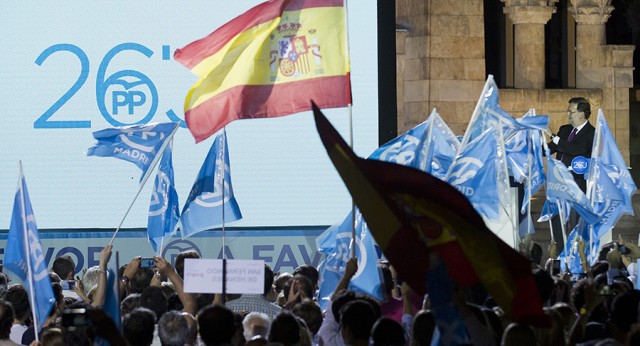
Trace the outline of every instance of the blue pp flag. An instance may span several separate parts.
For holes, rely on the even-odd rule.
[[[242,215],[233,191],[230,173],[230,164],[225,131],[216,137],[210,150],[201,168],[183,209],[180,219],[180,226],[183,239],[199,232],[216,227],[225,223],[242,219]]]
[[[385,144],[373,152],[368,158],[395,163],[415,168],[429,173],[443,181],[446,176],[446,174],[459,148],[460,144],[458,139],[434,108],[428,119],[410,130]]]
[[[581,238],[585,245],[586,258],[589,262],[593,262],[593,260],[597,255],[597,251],[599,247],[599,238],[592,236],[589,225],[585,220],[581,219],[576,226],[571,232],[567,238],[567,241],[563,250],[559,255],[559,259],[563,264],[565,263],[569,266],[569,271],[574,274],[580,273],[584,273],[581,263],[581,259],[578,252],[578,238]]]
[[[489,128],[481,135],[477,137],[462,149],[460,153],[456,156],[445,181],[456,188],[469,199],[473,206],[479,214],[490,219],[496,219],[499,215],[499,208],[500,202],[497,184],[498,183],[496,151],[497,142],[496,137],[496,132],[493,128]]]
[[[316,240],[319,252],[325,255],[325,259],[319,267],[321,282],[318,295],[318,301],[321,308],[325,309],[336,286],[344,274],[347,261],[351,258],[352,248],[352,216],[350,212],[340,225],[331,227],[321,234]],[[355,225],[356,241],[355,255],[358,260],[358,270],[350,282],[349,289],[358,292],[367,294],[379,300],[384,302],[382,276],[377,264],[379,259],[375,242],[360,212],[356,207]]]
[[[177,224],[179,220],[179,206],[178,197],[174,182],[174,175],[172,161],[172,144],[169,144],[165,149],[160,162],[151,197],[148,218],[148,224],[147,231],[149,241],[154,251],[159,255],[163,248],[162,244],[170,238],[175,233]]]
[[[499,107],[499,91],[492,75],[489,75],[477,104],[462,141],[462,145],[465,145],[481,135],[485,131],[489,128],[494,128],[500,131],[505,138],[509,138],[517,131],[529,129],[534,130],[544,130],[548,127],[549,120],[549,116],[535,116],[516,119]]]
[[[622,195],[623,201],[621,207],[623,214],[629,214],[633,215],[633,207],[631,201],[631,197],[636,190],[636,186],[628,170],[625,162],[618,148],[604,116],[602,110],[598,110],[598,115],[591,158],[591,166],[595,168],[589,171],[588,180],[592,187],[590,194],[590,198],[594,201],[602,202],[608,199],[618,199]],[[606,184],[615,186],[615,188],[602,188],[598,189],[598,184],[602,185]]]
[[[562,162],[547,156],[547,170],[548,174],[546,190],[547,198],[553,202],[558,201],[567,201],[587,223],[592,224],[596,221],[597,217],[592,208],[585,194],[578,186],[569,170]]]
[[[118,273],[118,267],[116,261],[112,257],[108,263],[108,279],[105,299],[103,307],[104,310],[107,315],[112,318],[116,326],[119,330],[121,329],[120,306],[119,286]]]
[[[179,123],[160,123],[158,124],[136,125],[122,127],[105,129],[97,131],[93,133],[94,138],[98,141],[94,146],[88,149],[86,156],[112,157],[131,162],[142,170],[141,181],[150,173],[150,168],[156,157],[163,149],[164,144],[173,134],[178,129]]]
[[[43,324],[55,302],[54,296],[45,259],[38,232],[34,215],[30,201],[25,179],[22,173],[22,167],[20,167],[20,175],[18,191],[16,192],[10,227],[6,245],[3,267],[10,271],[24,283],[30,298],[32,311],[35,311],[35,326],[39,332]]]

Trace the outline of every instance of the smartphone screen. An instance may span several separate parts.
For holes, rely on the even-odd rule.
[[[71,280],[64,280],[60,282],[61,288],[64,290],[73,290],[75,285],[75,281]]]
[[[62,323],[63,327],[67,328],[72,327],[81,327],[90,326],[92,323],[90,319],[86,314],[86,310],[82,308],[80,309],[68,309],[63,311],[62,318]]]
[[[142,258],[140,264],[140,268],[151,268],[155,267],[155,263],[154,258]]]

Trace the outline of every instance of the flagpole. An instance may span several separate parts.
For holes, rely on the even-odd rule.
[[[34,327],[35,340],[39,342],[38,335],[39,330],[38,327],[38,322],[36,314],[36,307],[34,286],[32,268],[30,258],[30,245],[28,237],[28,234],[26,210],[25,206],[23,185],[24,179],[21,159],[19,162],[19,171],[20,177],[18,189],[20,197],[22,218],[23,234],[27,266],[27,278],[29,285],[29,292],[32,311]]]
[[[350,60],[349,62],[350,52],[350,41],[348,15],[348,0],[344,0],[344,9],[345,29],[345,33],[346,53],[346,65],[350,66]],[[351,257],[354,258],[356,257],[356,243],[355,220],[355,210],[356,206],[352,196],[351,220],[352,232],[351,237],[352,244],[351,253]],[[353,124],[352,108],[352,104],[350,102],[347,106],[348,111],[349,123],[349,137],[350,139],[349,144],[351,149],[355,148],[354,147]]]
[[[222,299],[224,303],[226,296],[226,282],[227,276],[226,269],[227,261],[225,247],[225,199],[226,195],[225,186],[226,181],[225,177],[226,173],[226,160],[225,156],[227,139],[226,138],[226,125],[223,130],[224,139],[221,144],[222,168],[222,206],[221,210],[222,232],[222,295]],[[214,173],[214,180],[215,178],[215,171]]]
[[[547,143],[544,136],[543,131],[541,131],[541,139],[544,151],[546,151],[544,153],[547,158],[550,158],[550,151]],[[555,242],[554,234],[553,233],[553,229],[552,218],[550,217],[548,221],[549,223],[550,237],[552,242]],[[548,170],[549,168],[547,164],[547,166],[547,178],[548,176]],[[545,192],[546,190],[546,182],[545,184]],[[547,180],[548,182],[548,177]]]
[[[162,154],[169,143],[179,128],[181,126],[177,125],[173,131],[171,132],[169,136],[162,145],[158,151],[159,155],[155,155],[154,159],[151,164],[149,169],[146,174],[145,174],[137,192],[134,197],[133,201],[132,201],[119,224],[114,233],[108,245],[112,245],[115,238],[125,220],[146,183],[148,179],[155,167],[159,161]]]
[[[565,229],[564,214],[564,205],[563,207],[558,199],[556,203],[558,207],[558,212],[560,219],[561,230],[562,234],[564,247],[563,250],[566,249],[567,245],[567,238]],[[565,254],[565,266],[567,266],[568,257],[569,253]]]

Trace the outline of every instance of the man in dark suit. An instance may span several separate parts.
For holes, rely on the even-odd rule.
[[[567,110],[567,115],[569,123],[560,127],[559,131],[555,134],[547,128],[546,133],[552,139],[548,144],[551,154],[556,154],[556,159],[561,161],[570,169],[577,184],[583,192],[586,192],[586,181],[583,174],[576,174],[571,168],[571,163],[574,158],[580,156],[589,159],[591,154],[595,131],[594,126],[590,124],[588,120],[591,114],[590,104],[584,97],[577,97],[569,100],[569,106]],[[560,252],[564,245],[561,230],[560,221],[557,217],[552,220],[552,224],[554,237],[558,245],[558,249]],[[569,224],[566,231],[569,232],[577,225],[578,218],[573,209],[570,216]]]

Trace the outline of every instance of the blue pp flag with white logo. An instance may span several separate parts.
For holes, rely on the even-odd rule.
[[[163,248],[162,244],[170,238],[175,233],[177,224],[179,220],[179,207],[178,196],[174,182],[174,175],[172,161],[172,144],[169,144],[165,149],[160,162],[151,197],[148,218],[148,224],[147,231],[149,241],[155,253],[159,255]]]
[[[225,132],[224,131],[216,137],[210,150],[201,168],[183,209],[180,219],[180,227],[183,239],[201,231],[207,230],[226,223],[242,219],[242,215],[233,191],[230,173],[230,165]]]
[[[585,272],[582,268],[580,256],[578,252],[578,238],[582,239],[585,245],[585,252],[587,260],[591,263],[597,255],[597,251],[599,247],[599,238],[592,239],[590,228],[588,223],[583,219],[580,220],[576,226],[571,232],[567,238],[567,242],[563,250],[558,257],[560,261],[567,264],[571,273],[576,274]]]
[[[596,126],[596,131],[592,150],[591,169],[588,176],[588,182],[597,188],[598,184],[605,184],[604,180],[608,180],[615,185],[615,189],[600,189],[594,196],[593,188],[590,192],[590,199],[594,199],[598,202],[602,202],[607,199],[619,199],[620,194],[623,198],[623,202],[621,206],[623,213],[633,215],[633,207],[631,201],[631,197],[636,190],[636,186],[630,174],[626,164],[619,150],[602,111],[603,110],[599,110]]]
[[[325,309],[336,286],[344,274],[347,261],[351,258],[352,248],[352,215],[350,212],[340,225],[330,227],[317,238],[318,251],[325,255],[325,259],[319,267],[321,282],[318,295],[318,301],[321,308]],[[379,300],[384,302],[383,289],[383,280],[378,265],[378,254],[375,248],[376,244],[359,210],[356,208],[355,224],[356,242],[355,254],[358,261],[358,269],[350,282],[349,289],[358,292],[367,294]]]
[[[122,127],[105,129],[93,132],[93,136],[98,142],[92,147],[88,149],[86,156],[112,157],[131,162],[142,170],[141,181],[150,173],[150,168],[156,157],[163,149],[165,143],[173,134],[178,129],[179,123],[161,123],[157,124],[137,125]]]
[[[428,119],[400,136],[390,141],[374,151],[368,158],[395,163],[411,167],[427,172],[444,181],[447,172],[459,148],[460,144],[458,139],[434,108]]]
[[[597,217],[592,208],[585,194],[578,186],[569,170],[562,162],[547,156],[547,170],[548,174],[546,190],[547,198],[553,202],[558,201],[567,201],[587,223],[592,224],[596,221]]]
[[[473,206],[479,214],[490,219],[496,219],[499,215],[499,206],[500,202],[497,184],[498,183],[496,154],[497,138],[494,128],[489,128],[481,135],[464,147],[458,156],[456,156],[445,181],[456,188],[469,199]]]
[[[29,295],[32,309],[35,313],[37,332],[42,328],[43,324],[55,302],[44,253],[40,241],[38,231],[25,180],[20,166],[20,173],[19,186],[15,196],[11,222],[8,235],[3,263],[4,268],[10,271],[23,282]]]

